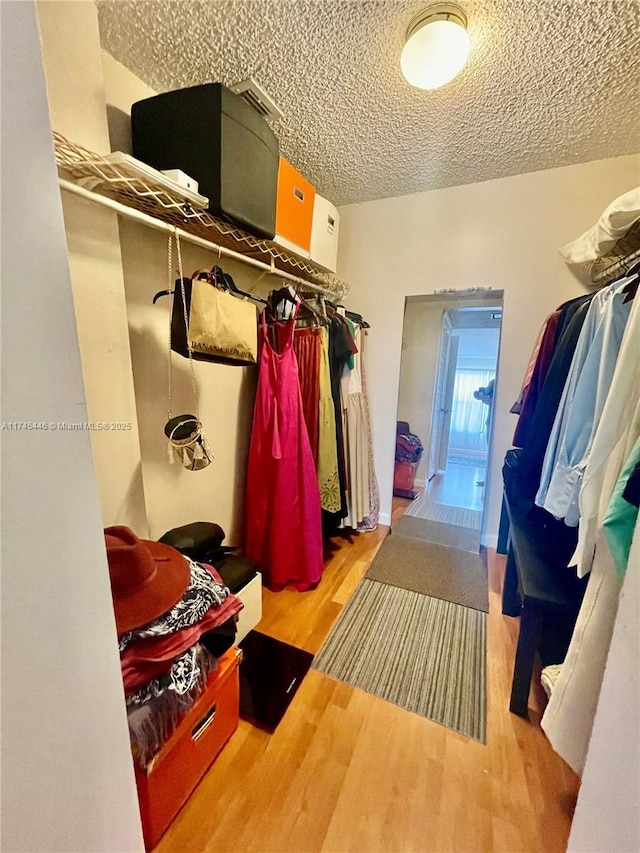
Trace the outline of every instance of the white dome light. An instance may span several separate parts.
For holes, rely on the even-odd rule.
[[[429,7],[413,19],[407,31],[407,39],[401,55],[401,67],[404,78],[413,86],[422,89],[434,89],[444,85],[456,77],[466,64],[471,46],[466,28],[466,16],[460,8],[452,4],[442,3]]]

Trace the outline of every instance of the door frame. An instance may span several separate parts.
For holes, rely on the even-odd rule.
[[[501,313],[500,331],[496,364],[494,408],[487,448],[487,462],[482,513],[481,542],[486,534],[488,501],[491,490],[491,474],[496,424],[495,408],[499,402],[497,398],[499,390],[500,368],[502,354],[502,335],[504,324],[504,312],[505,308],[504,289],[471,289],[406,295],[405,300],[402,340],[402,350],[405,350],[404,333],[407,311],[412,302],[426,302],[432,304],[432,310],[455,310],[474,307],[492,309]],[[404,353],[401,358],[396,399],[400,400]],[[431,446],[431,436],[434,425],[431,421],[429,437],[429,449]],[[428,476],[425,481],[425,487],[429,480]],[[438,344],[440,353],[441,340]],[[442,302],[449,303],[443,307]],[[434,394],[435,392],[435,375],[434,377]],[[428,467],[426,473],[430,473]]]

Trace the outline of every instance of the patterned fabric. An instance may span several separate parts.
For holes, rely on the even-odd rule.
[[[321,329],[321,339],[319,382],[319,448],[317,464],[317,470],[322,509],[332,513],[340,512],[341,506],[341,498],[338,468],[338,454],[336,436],[335,408],[331,392],[331,384],[328,343],[328,333],[327,329]]]
[[[177,659],[173,663],[168,673],[152,681],[144,687],[126,698],[127,705],[140,705],[160,696],[168,690],[172,691],[181,696],[185,695],[196,685],[200,672],[196,659],[196,647],[193,646]]]
[[[367,333],[365,329],[361,338],[361,346],[362,354],[360,368],[365,421],[366,425],[368,452],[369,480],[369,513],[356,528],[360,533],[377,528],[379,521],[380,497],[374,462],[373,442],[366,373],[365,344]]]
[[[220,579],[214,569],[200,565],[185,557],[190,566],[191,576],[190,584],[179,602],[170,610],[145,626],[126,633],[119,637],[119,649],[121,654],[129,644],[136,640],[153,638],[170,634],[191,626],[203,619],[211,607],[219,606],[226,600],[230,593],[229,589],[220,583]]]
[[[186,627],[169,634],[138,640],[129,644],[121,654],[121,670],[126,694],[132,694],[168,671],[175,660],[180,657],[202,637],[234,617],[243,607],[242,601],[231,593],[220,606],[212,606],[202,618],[192,626]]]
[[[127,714],[132,752],[134,758],[142,768],[146,767],[165,742],[169,739],[183,717],[202,694],[206,686],[209,675],[217,669],[218,663],[216,658],[198,643],[195,647],[196,663],[199,673],[192,688],[185,693],[181,694],[169,688],[159,695],[152,696],[142,704],[128,703]]]

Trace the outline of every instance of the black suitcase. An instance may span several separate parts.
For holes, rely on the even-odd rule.
[[[270,239],[274,238],[279,149],[278,140],[264,118],[242,98],[220,83],[211,83],[165,93],[134,103],[131,112],[133,156],[159,170],[180,169],[199,182],[199,192],[209,198],[209,209],[212,214],[230,219],[258,236]]]

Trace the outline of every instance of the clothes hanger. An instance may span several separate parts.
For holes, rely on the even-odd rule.
[[[623,301],[623,305],[633,300],[638,292],[638,288],[640,284],[640,271],[635,273],[635,279],[630,282],[624,287],[622,292],[625,294],[625,298]]]
[[[359,314],[352,311],[346,310],[346,317],[352,321],[356,323],[365,329],[371,328],[369,323]]]
[[[628,282],[621,292],[626,295],[623,304],[625,304],[633,300],[637,293],[640,282],[640,259],[631,264],[631,266],[624,272],[624,278],[634,277],[632,281]]]
[[[267,305],[267,300],[252,293],[242,290],[236,285],[234,280],[230,274],[225,272],[221,267],[217,266],[212,268],[212,272],[216,277],[216,278],[224,289],[236,296],[243,297],[262,304]]]
[[[323,325],[328,325],[328,319],[310,303],[305,296],[298,292],[297,295],[299,302],[304,309],[311,314],[318,324]]]
[[[277,320],[289,320],[293,315],[295,309],[299,303],[297,295],[290,284],[285,284],[277,290],[271,291],[268,298],[268,306],[273,317]]]

